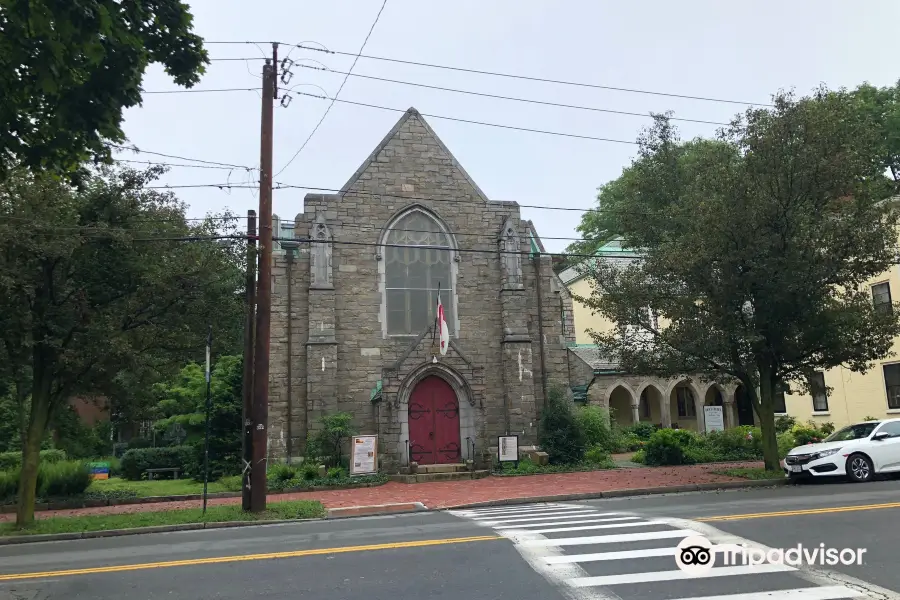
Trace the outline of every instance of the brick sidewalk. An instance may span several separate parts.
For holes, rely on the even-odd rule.
[[[601,471],[511,477],[490,477],[478,480],[408,484],[391,482],[379,487],[269,495],[268,502],[291,500],[318,500],[328,508],[420,502],[429,508],[445,508],[479,502],[509,499],[676,486],[704,483],[718,483],[740,481],[740,479],[712,473],[728,468],[743,467],[761,467],[763,463],[731,463],[673,467],[650,467]],[[38,512],[35,518],[160,511],[200,507],[200,501],[180,501],[178,502],[137,504]],[[233,504],[242,502],[240,498],[209,499],[209,505]],[[15,514],[0,514],[0,522],[14,520]]]

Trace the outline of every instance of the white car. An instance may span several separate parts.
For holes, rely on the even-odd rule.
[[[875,474],[900,472],[900,419],[887,419],[887,420],[863,422],[851,425],[834,432],[821,442],[793,448],[784,459],[783,466],[787,477],[794,479],[809,477],[843,476],[854,482],[870,481]]]

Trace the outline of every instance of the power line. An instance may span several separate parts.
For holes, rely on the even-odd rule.
[[[298,67],[314,70],[378,81],[462,94],[526,103],[563,108],[647,118],[652,118],[653,114],[632,112],[560,103],[486,93],[445,87],[360,74],[334,70],[326,67],[317,67],[309,65],[297,64]],[[729,123],[687,118],[670,117],[671,120],[725,126]]]
[[[198,168],[203,169],[226,170],[231,171],[235,169],[235,167],[231,167],[210,165],[198,165],[179,163],[173,163],[149,161],[142,161],[126,159],[113,159],[115,162],[137,164],[144,164],[154,166],[161,166],[177,168]]]
[[[749,102],[718,98],[661,92],[630,88],[626,88],[546,78],[449,66],[406,60],[361,54],[360,57],[366,59],[454,71],[499,77],[571,86],[639,94],[661,96],[693,100],[751,106],[762,106],[771,107],[771,104]],[[294,46],[300,49],[338,55],[350,55],[350,53],[310,47],[299,44]]]
[[[478,125],[496,128],[572,138],[623,144],[637,145],[638,142],[561,132],[506,125],[453,117],[424,113],[420,113],[423,117]],[[406,112],[406,109],[401,109],[359,102],[321,96],[304,92],[293,92],[299,95],[359,106],[394,112]]]
[[[117,149],[131,151],[136,153],[163,157],[172,159],[198,163],[215,166],[228,167],[235,169],[256,170],[259,168],[243,165],[198,159],[162,153],[152,151],[142,150],[135,146],[123,146],[111,143],[104,144]]]
[[[412,201],[449,202],[463,204],[467,203],[484,204],[479,201],[469,201],[452,198],[448,198],[413,196],[385,193],[380,193],[355,190],[343,193],[350,195],[391,198]],[[147,186],[143,189],[179,189],[202,188],[214,188],[255,189],[254,185],[217,183],[215,184],[197,184],[177,185]],[[605,210],[589,208],[563,207],[523,204],[515,203],[520,208],[528,208],[546,210],[553,210],[577,212],[612,212]],[[275,182],[273,189],[292,189],[336,193],[342,193],[341,189],[279,183]],[[639,214],[652,214],[643,212]]]
[[[231,92],[259,91],[263,88],[223,88],[221,89],[184,89],[162,90],[150,90],[152,91],[142,90],[141,95],[148,94],[174,94],[197,93],[208,93]]]
[[[750,106],[772,107],[772,104],[755,102],[750,102],[727,99],[662,92],[632,88],[626,88],[566,80],[561,80],[524,75],[482,70],[421,62],[401,59],[362,54],[358,57],[370,60],[475,74],[568,86],[668,97],[709,102],[721,103]],[[295,48],[329,54],[351,56],[356,56],[356,53],[311,47],[301,44],[284,44]],[[218,41],[216,42],[203,42],[207,44],[220,44],[224,45],[257,43],[256,42]],[[227,58],[210,60],[261,60],[260,58]]]
[[[347,74],[344,78],[332,101],[311,133],[301,146],[283,168],[274,175],[276,177],[286,170],[304,149],[323,123],[341,92],[358,60],[365,48],[377,24],[386,5],[387,0],[383,0],[382,4],[359,50],[356,54],[352,64]]]

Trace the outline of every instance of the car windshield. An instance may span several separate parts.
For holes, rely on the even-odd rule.
[[[824,442],[843,441],[857,440],[867,438],[880,423],[874,421],[861,424],[852,425],[839,430],[833,433],[823,440]]]

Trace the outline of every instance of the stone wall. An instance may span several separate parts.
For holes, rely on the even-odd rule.
[[[289,283],[287,255],[275,257],[270,398],[270,455],[284,457],[290,437],[293,456],[302,455],[308,433],[315,430],[321,415],[338,411],[351,412],[361,434],[379,434],[382,465],[390,470],[405,461],[404,414],[409,381],[432,369],[449,381],[466,405],[460,418],[473,420],[462,428],[480,450],[496,444],[496,436],[515,430],[522,446],[536,443],[539,413],[544,401],[542,364],[548,384],[569,385],[570,358],[565,343],[574,340],[571,299],[551,267],[550,257],[534,259],[501,250],[517,243],[527,253],[528,225],[520,219],[517,203],[489,201],[417,112],[409,110],[338,195],[308,195],[294,225],[296,238],[316,240],[300,244]],[[459,252],[455,252],[453,301],[447,309],[452,345],[437,367],[430,366],[432,355],[431,331],[409,336],[387,336],[383,305],[384,263],[378,245],[391,222],[412,207],[433,215],[452,233]],[[371,392],[382,381],[381,402],[371,402]],[[291,361],[290,411],[288,405],[287,362]],[[290,284],[293,307],[288,316],[287,291]],[[540,319],[536,285],[542,290]],[[291,336],[291,358],[288,354],[288,331]],[[543,332],[543,362],[541,356],[541,328]],[[505,229],[514,232],[504,240]]]

